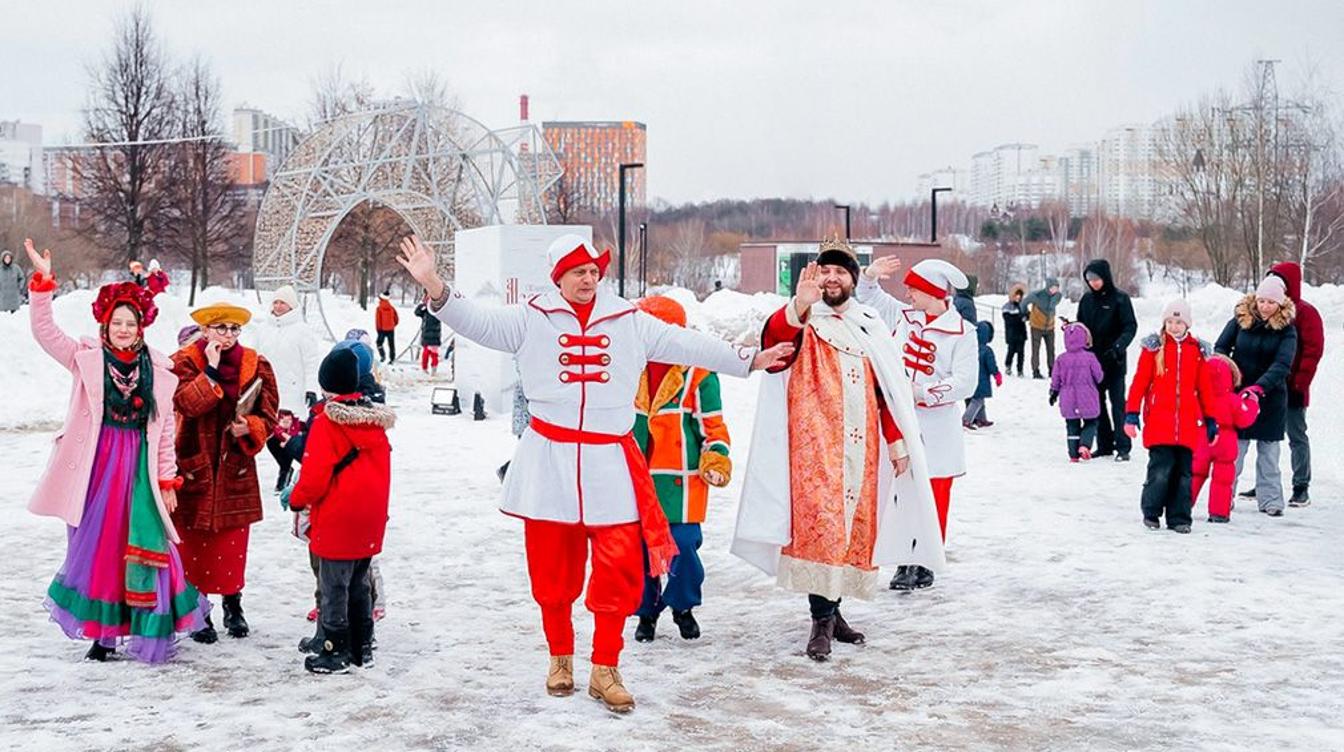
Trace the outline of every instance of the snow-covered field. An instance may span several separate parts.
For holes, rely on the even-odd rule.
[[[0,579],[0,748],[11,750],[144,749],[512,749],[516,750],[815,749],[1344,749],[1344,567],[1340,421],[1344,416],[1344,293],[1333,287],[1310,292],[1327,317],[1329,338],[1312,419],[1318,463],[1313,506],[1272,520],[1242,507],[1227,527],[1203,524],[1202,503],[1192,536],[1143,530],[1136,505],[1146,457],[1139,449],[1131,465],[1067,463],[1062,422],[1046,402],[1044,383],[1010,378],[988,406],[996,427],[967,436],[971,474],[956,486],[950,531],[950,570],[931,591],[845,604],[846,616],[869,636],[866,647],[837,646],[834,661],[815,665],[801,653],[808,629],[806,603],[726,553],[737,504],[738,483],[713,495],[703,554],[708,572],[701,641],[683,643],[668,618],[655,644],[628,644],[622,670],[640,705],[630,717],[614,717],[582,694],[559,700],[543,693],[546,653],[526,578],[520,524],[494,511],[495,470],[513,448],[506,415],[480,422],[428,414],[428,384],[407,374],[390,373],[389,401],[397,408],[392,519],[381,564],[389,600],[375,669],[321,679],[304,673],[295,643],[309,631],[312,583],[305,556],[277,503],[254,530],[245,603],[253,637],[206,646],[183,642],[177,661],[162,667],[80,661],[86,646],[66,640],[41,607],[42,596],[65,551],[62,525],[23,511],[62,415],[70,381],[30,341],[25,314],[0,317],[6,364],[0,371],[0,489],[10,511],[0,534],[7,565]],[[747,336],[770,301],[722,292],[692,314],[691,320],[728,337]],[[725,403],[739,472],[749,450],[755,383],[725,379]],[[1238,295],[1216,288],[1191,296],[1202,337],[1214,338]],[[90,334],[87,292],[57,300],[61,324]],[[186,318],[182,301],[161,298],[165,310],[151,340],[165,348]],[[327,311],[344,327],[368,324],[372,316],[332,300]],[[1163,299],[1135,301],[1144,330],[1152,330]],[[592,632],[581,603],[575,611],[581,646]],[[587,660],[580,649],[577,678],[586,680]],[[211,290],[207,298],[257,299]]]

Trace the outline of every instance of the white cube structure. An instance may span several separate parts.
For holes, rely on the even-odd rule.
[[[455,288],[465,297],[482,306],[520,305],[533,295],[554,289],[545,254],[552,241],[564,234],[578,234],[591,243],[592,231],[590,226],[546,225],[494,225],[457,231],[455,238]],[[458,337],[455,341],[455,381],[464,412],[470,411],[474,394],[481,393],[488,414],[506,416],[511,414],[517,374],[512,355],[486,348]]]

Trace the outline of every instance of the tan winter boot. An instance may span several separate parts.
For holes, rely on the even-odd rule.
[[[605,666],[593,664],[589,689],[589,695],[593,698],[602,701],[609,710],[616,713],[627,713],[634,709],[635,703],[633,696],[624,687],[622,678],[617,668],[610,666]]]
[[[573,656],[551,656],[550,661],[550,666],[546,682],[546,688],[549,695],[559,697],[571,696],[574,691],[573,668]]]

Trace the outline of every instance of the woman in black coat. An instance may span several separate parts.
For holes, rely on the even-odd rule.
[[[1241,372],[1243,385],[1260,397],[1260,415],[1251,427],[1240,431],[1237,473],[1239,478],[1251,441],[1256,442],[1256,489],[1242,496],[1255,498],[1260,511],[1275,517],[1282,516],[1285,505],[1281,474],[1279,467],[1280,445],[1284,438],[1288,403],[1287,380],[1297,347],[1297,333],[1294,325],[1295,309],[1281,279],[1270,274],[1254,293],[1249,294],[1237,304],[1233,318],[1226,325],[1215,345],[1215,352],[1231,357]]]

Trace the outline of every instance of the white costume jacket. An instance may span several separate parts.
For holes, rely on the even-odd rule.
[[[979,346],[975,330],[951,307],[932,322],[927,322],[923,313],[901,302],[882,289],[878,283],[861,274],[856,290],[856,299],[875,309],[890,329],[900,351],[906,373],[911,379],[931,478],[961,477],[966,471],[962,418],[963,400],[971,397],[977,388],[979,375]]]
[[[317,377],[323,353],[316,334],[304,321],[301,311],[294,309],[276,318],[268,314],[257,321],[256,350],[271,363],[275,376],[279,397],[279,408],[289,410],[301,420],[307,415],[308,409],[304,394],[311,391],[320,395]]]
[[[738,377],[747,376],[756,349],[741,348],[693,331],[665,324],[605,288],[600,288],[587,327],[581,327],[572,307],[557,290],[529,298],[523,304],[499,308],[485,308],[452,290],[444,306],[432,313],[462,337],[481,345],[516,354],[522,386],[533,418],[567,429],[611,435],[629,434],[635,422],[634,400],[647,361],[696,366]],[[500,511],[522,518],[602,526],[639,520],[630,472],[620,444],[582,444],[551,441],[529,427],[522,435],[504,482]]]

